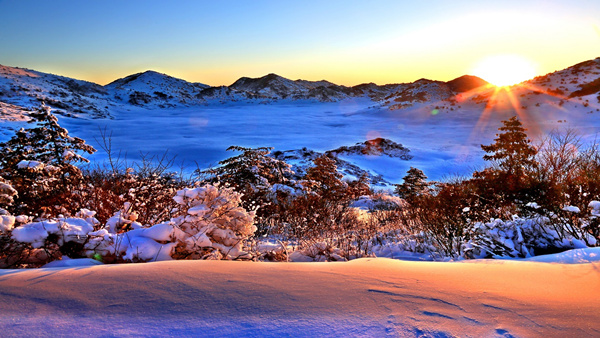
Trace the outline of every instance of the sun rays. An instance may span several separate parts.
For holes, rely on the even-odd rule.
[[[495,86],[491,84],[477,88],[468,92],[459,94],[454,98],[460,103],[470,100],[481,103],[485,105],[480,114],[477,122],[473,129],[470,140],[474,140],[485,131],[491,122],[499,119],[498,115],[507,118],[511,115],[516,115],[523,124],[531,137],[536,138],[543,135],[543,131],[535,116],[532,115],[527,106],[531,103],[524,99],[536,95],[542,95],[546,97],[542,102],[564,112],[568,112],[567,103],[584,104],[573,97],[568,96],[565,92],[561,90],[542,87],[534,79],[511,86]],[[595,109],[597,105],[593,103],[589,103],[590,109]],[[540,106],[538,101],[535,106]]]

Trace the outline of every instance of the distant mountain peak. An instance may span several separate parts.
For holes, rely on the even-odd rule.
[[[147,82],[159,82],[163,81],[176,82],[182,84],[186,83],[192,85],[192,84],[182,79],[176,78],[172,76],[152,70],[148,70],[143,72],[133,74],[116,80],[105,86],[108,87],[121,87],[139,80]],[[204,87],[209,87],[209,86],[197,83],[193,85],[200,85]]]
[[[462,92],[466,92],[482,86],[488,85],[488,82],[476,76],[470,75],[464,75],[457,78],[447,82],[446,83],[453,91],[458,93]]]

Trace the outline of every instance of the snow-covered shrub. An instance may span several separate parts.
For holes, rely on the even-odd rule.
[[[340,248],[336,248],[325,242],[318,242],[299,250],[292,252],[289,256],[289,260],[292,262],[313,262],[340,261],[344,261],[348,260],[344,257],[345,253]]]
[[[600,242],[600,201],[592,201],[588,204],[588,208],[591,209],[590,213],[590,217],[582,223],[582,228],[589,233],[596,239],[599,244]]]
[[[122,208],[119,210],[111,217],[107,220],[105,228],[107,229],[109,233],[113,233],[113,234],[125,232],[134,229],[138,229],[142,227],[141,223],[136,222],[138,218],[138,213],[132,210],[132,206],[130,202],[125,202]]]
[[[1,226],[0,237],[0,267],[21,267],[26,266],[37,267],[66,255],[75,258],[83,256],[83,246],[88,238],[88,233],[92,231],[97,222],[93,216],[93,212],[82,210],[76,217],[49,219],[32,222],[30,217],[4,215],[0,217]]]
[[[121,261],[143,261],[173,259],[236,259],[253,258],[245,249],[246,241],[256,230],[254,224],[254,211],[248,211],[241,206],[241,195],[230,188],[222,188],[212,185],[204,185],[193,188],[185,188],[177,192],[173,198],[178,205],[178,215],[167,221],[150,226],[143,226],[135,221],[135,213],[127,205],[113,216],[102,229],[89,233],[89,241],[85,244],[86,256],[100,258],[106,262]]]
[[[106,227],[88,234],[88,240],[84,248],[86,256],[108,263],[127,261],[132,262],[143,262],[155,260],[170,260],[175,246],[176,245],[173,241],[173,235],[174,229],[172,225],[166,224],[158,224],[147,228],[139,228],[119,233],[110,232],[110,227]]]
[[[12,205],[14,201],[14,197],[18,194],[16,190],[10,185],[11,184],[0,176],[0,215],[9,213],[3,208]]]
[[[255,211],[248,211],[242,207],[242,195],[231,188],[223,188],[208,184],[194,188],[188,188],[178,191],[174,199],[180,206],[181,214],[170,222],[175,228],[175,237],[177,241],[176,255],[179,259],[183,257],[202,258],[209,254],[231,259],[241,258],[250,256],[244,249],[245,241],[255,233],[256,227],[254,223]]]
[[[95,223],[91,223],[87,220],[80,218],[59,218],[55,220],[40,221],[24,224],[13,229],[12,234],[12,238],[17,241],[23,243],[29,243],[35,249],[43,247],[50,236],[55,235],[54,242],[60,246],[68,242],[74,242],[81,243],[85,242],[88,233],[92,231]]]
[[[397,229],[387,232],[378,234],[372,239],[370,252],[378,257],[394,258],[401,255],[403,256],[412,255],[420,257],[427,257],[430,259],[442,259],[448,255],[441,255],[436,246],[432,241],[432,238],[428,236],[423,232],[412,233],[408,232],[403,229]]]
[[[14,216],[7,214],[2,214],[4,215],[0,215],[0,235],[3,234],[9,233],[13,228],[15,223],[15,216]]]
[[[588,234],[581,232],[580,236],[585,237],[586,241],[567,235],[561,234],[548,217],[522,218],[514,217],[512,221],[493,220],[489,222],[478,222],[473,224],[470,229],[472,233],[471,239],[466,245],[471,256],[480,258],[497,257],[528,257],[547,253],[563,251],[570,249],[588,247],[585,241],[593,245],[597,242]],[[569,227],[569,224],[562,224],[563,227]]]
[[[470,216],[476,212],[472,209],[464,208],[474,204],[468,186],[463,181],[437,184],[435,194],[426,194],[415,196],[409,205],[405,207],[399,212],[403,229],[412,234],[423,234],[427,242],[436,248],[431,253],[438,256],[458,258],[462,255],[461,249],[462,245],[468,237],[467,227],[472,220]]]
[[[378,211],[390,211],[397,210],[403,206],[407,206],[406,202],[399,197],[383,193],[379,193],[377,194],[360,196],[348,206],[351,208],[356,208],[367,211],[371,212]]]
[[[137,212],[137,221],[143,224],[155,224],[170,219],[173,210],[177,205],[172,198],[176,191],[190,184],[186,179],[169,171],[173,162],[173,158],[168,158],[166,153],[160,157],[144,157],[141,162],[128,166],[118,158],[114,159],[110,147],[110,138],[103,135],[104,144],[103,148],[109,155],[109,165],[99,166],[92,170],[84,172],[85,186],[80,189],[78,193],[83,206],[89,209],[97,211],[97,218],[103,223],[113,216],[114,211],[119,209],[126,203]]]

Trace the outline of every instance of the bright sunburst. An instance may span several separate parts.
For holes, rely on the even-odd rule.
[[[536,75],[535,66],[526,59],[516,55],[498,55],[489,57],[481,61],[473,70],[473,74],[487,81],[492,84],[500,87],[513,85],[532,78]]]

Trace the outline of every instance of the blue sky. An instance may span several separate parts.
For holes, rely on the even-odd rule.
[[[600,1],[304,1],[14,1],[0,0],[0,64],[30,68],[105,84],[117,78],[149,69],[155,70],[188,80],[215,85],[229,85],[241,76],[257,77],[273,72],[293,79],[328,80],[341,84],[352,85],[372,81],[378,83],[408,82],[423,77],[446,80],[468,73],[477,61],[489,55],[507,53],[522,55],[536,62],[540,74],[564,68],[578,62],[600,56]]]

